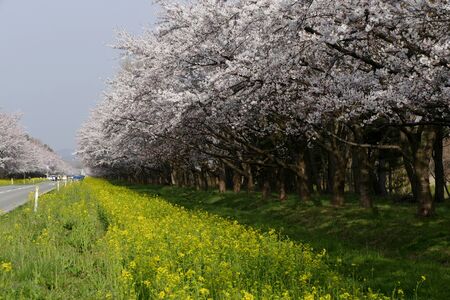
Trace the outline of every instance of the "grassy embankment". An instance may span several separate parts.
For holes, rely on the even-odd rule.
[[[141,193],[157,194],[169,201],[194,211],[203,210],[224,217],[228,217],[241,223],[266,231],[273,228],[294,240],[309,244],[316,250],[327,249],[328,255],[324,258],[329,266],[345,277],[350,277],[386,294],[390,294],[396,287],[401,286],[407,298],[434,299],[450,299],[450,208],[448,204],[440,204],[437,209],[437,216],[430,219],[421,219],[414,216],[416,207],[412,204],[395,204],[385,199],[376,199],[376,210],[368,211],[359,207],[355,198],[349,195],[346,207],[337,209],[331,206],[326,198],[317,199],[312,203],[298,205],[295,195],[291,195],[286,203],[280,203],[274,196],[272,200],[267,202],[261,201],[258,193],[249,194],[245,192],[238,194],[230,192],[220,194],[214,191],[207,192],[181,188],[142,186],[135,185],[129,187]]]
[[[59,193],[50,193],[40,198],[38,214],[33,213],[31,202],[11,213],[0,216],[0,238],[1,242],[0,263],[0,299],[92,299],[107,292],[118,293],[122,288],[118,282],[115,275],[121,268],[120,264],[110,259],[107,248],[101,240],[105,233],[105,229],[97,215],[97,203],[90,200],[90,193],[81,185],[77,184],[61,190]]]
[[[361,282],[342,276],[337,271],[346,263],[345,258],[337,266],[328,264],[327,254],[320,248],[313,251],[308,246],[279,237],[274,231],[262,232],[205,212],[188,210],[173,205],[161,198],[137,193],[125,187],[118,187],[101,180],[89,179],[83,183],[71,185],[58,193],[52,193],[42,196],[38,213],[33,213],[30,204],[0,218],[0,238],[2,245],[0,256],[0,299],[117,299],[130,298],[153,299],[315,299],[377,299],[382,297],[364,288]],[[181,197],[193,195],[189,192],[169,190]],[[211,195],[220,202],[215,194],[204,194],[205,200],[212,201]]]

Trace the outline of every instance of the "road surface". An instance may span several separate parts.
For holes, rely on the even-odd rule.
[[[35,191],[35,185],[10,185],[8,186],[0,186],[0,212],[4,213],[11,211],[20,206],[26,203],[29,199],[29,193]],[[56,182],[45,182],[39,184],[39,194],[43,194],[52,190],[56,187]]]

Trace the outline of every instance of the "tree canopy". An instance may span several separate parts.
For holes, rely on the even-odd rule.
[[[336,206],[344,203],[343,194],[350,176],[358,180],[355,184],[364,206],[371,206],[370,193],[377,168],[389,158],[389,170],[398,170],[408,178],[420,215],[431,215],[434,210],[429,181],[430,163],[436,144],[445,138],[450,124],[450,6],[447,1],[383,0],[302,0],[198,0],[190,3],[161,1],[162,11],[158,27],[139,36],[121,33],[116,46],[125,54],[121,69],[109,85],[104,97],[79,132],[79,156],[96,174],[159,178],[161,182],[174,181],[180,172],[193,179],[206,173],[223,180],[229,170],[234,171],[235,185],[246,181],[251,187],[255,177],[260,186],[270,186],[270,174],[278,174],[278,187],[294,182],[302,199],[308,199],[310,193],[324,189],[324,180]]]

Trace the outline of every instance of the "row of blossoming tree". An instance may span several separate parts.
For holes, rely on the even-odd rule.
[[[46,174],[65,173],[69,171],[71,167],[60,158],[51,148],[28,135],[20,124],[20,117],[17,115],[0,112],[0,178],[30,176],[41,176]]]
[[[188,4],[162,1],[162,11],[157,28],[137,37],[126,33],[120,34],[117,46],[125,54],[120,72],[110,83],[104,97],[79,132],[79,155],[96,175],[124,177],[154,182],[202,187],[216,186],[223,192],[228,186],[238,192],[244,184],[248,190],[261,189],[264,197],[276,188],[282,201],[288,191],[298,191],[299,198],[306,202],[313,193],[329,192],[334,206],[344,205],[344,192],[348,189],[359,194],[362,207],[372,207],[372,194],[409,192],[418,204],[418,215],[433,215],[435,200],[442,201],[445,190],[445,181],[442,148],[450,123],[450,6],[446,0],[198,0]],[[430,173],[436,178],[436,200],[430,190]]]

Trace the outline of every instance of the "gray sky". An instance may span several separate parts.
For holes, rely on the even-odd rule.
[[[82,122],[87,118],[89,111],[100,98],[106,79],[111,78],[118,69],[120,53],[107,46],[114,43],[116,31],[122,29],[139,34],[144,27],[150,27],[155,21],[157,7],[148,0],[0,0],[0,109],[12,112],[19,112],[23,114],[22,123],[30,134],[48,144],[56,150],[69,148],[74,149],[76,144],[75,139],[76,132]]]

